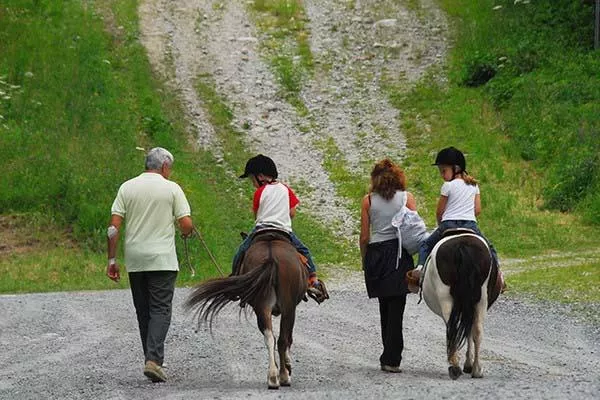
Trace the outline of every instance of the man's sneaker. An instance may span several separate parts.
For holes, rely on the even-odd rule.
[[[167,376],[163,370],[163,368],[153,361],[148,360],[145,364],[144,370],[143,372],[145,376],[149,378],[153,382],[164,382],[167,380]]]

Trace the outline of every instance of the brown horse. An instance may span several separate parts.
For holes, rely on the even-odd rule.
[[[470,231],[452,232],[435,245],[427,262],[422,288],[423,298],[432,311],[443,318],[446,324],[447,352],[449,367],[449,376],[456,380],[462,373],[459,366],[460,358],[458,352],[467,341],[467,352],[463,371],[471,374],[473,378],[483,378],[483,372],[479,362],[479,353],[483,335],[483,325],[488,309],[500,294],[501,284],[498,273],[498,268],[491,255],[489,247],[484,239]]]
[[[264,337],[269,356],[268,385],[269,389],[278,389],[280,385],[289,386],[291,382],[291,360],[289,352],[292,341],[292,334],[295,321],[296,307],[304,297],[307,291],[308,271],[302,264],[294,247],[284,233],[273,231],[258,231],[244,257],[239,275],[209,280],[200,284],[193,290],[186,302],[187,308],[196,310],[200,321],[211,321],[227,303],[239,300],[241,308],[251,305],[257,317],[258,327]],[[275,338],[272,325],[272,316],[281,316],[279,336],[277,343],[279,355],[279,374],[275,358]]]

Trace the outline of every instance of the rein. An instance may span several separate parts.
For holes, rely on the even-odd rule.
[[[191,276],[194,277],[196,273],[195,269],[190,261],[188,246],[188,241],[194,233],[196,235],[201,243],[204,247],[212,262],[215,266],[222,277],[225,275],[216,260],[205,241],[199,231],[193,226],[192,235],[184,237],[183,236],[184,244],[186,261],[191,271]]]

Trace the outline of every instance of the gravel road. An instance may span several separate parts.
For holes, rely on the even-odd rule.
[[[378,398],[595,399],[600,398],[600,328],[573,317],[565,306],[550,306],[504,297],[492,308],[486,324],[482,356],[484,379],[474,379],[464,375],[454,382],[447,375],[443,322],[423,304],[417,305],[417,296],[410,296],[405,316],[405,348],[401,374],[390,374],[379,371],[378,358],[381,350],[377,301],[367,299],[360,273],[333,273],[338,279],[330,281],[331,299],[320,306],[311,301],[299,305],[292,352],[293,365],[292,386],[271,392],[266,388],[267,352],[252,313],[239,315],[238,306],[230,305],[219,315],[211,334],[205,326],[195,333],[195,322],[180,306],[190,289],[177,289],[173,321],[166,345],[166,369],[171,379],[166,383],[152,384],[142,375],[143,359],[130,293],[125,290],[0,296],[0,399],[132,399],[327,398]]]

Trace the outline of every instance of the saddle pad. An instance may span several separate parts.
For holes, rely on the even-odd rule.
[[[255,232],[252,236],[252,242],[259,241],[287,240],[285,241],[291,242],[289,234],[286,231],[274,229],[262,229]]]

